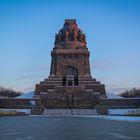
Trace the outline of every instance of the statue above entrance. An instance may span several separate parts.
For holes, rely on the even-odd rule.
[[[84,45],[85,47],[86,43],[86,37],[84,33],[79,29],[76,23],[76,20],[72,19],[74,20],[66,19],[62,29],[59,30],[61,31],[57,32],[59,33],[55,35],[55,44],[65,43],[73,41],[78,42]]]

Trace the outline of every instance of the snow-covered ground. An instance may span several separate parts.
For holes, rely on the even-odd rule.
[[[140,117],[124,116],[106,116],[105,119],[114,120],[119,121],[123,121],[136,122],[140,122]]]
[[[134,113],[137,112],[138,113],[139,112],[140,114],[140,109],[109,109],[109,114],[112,115],[127,115],[132,112]]]
[[[35,93],[34,91],[30,91],[32,92],[25,93],[22,95],[15,98],[22,99],[32,99]]]
[[[119,99],[124,97],[122,97],[117,95],[109,92],[106,92],[107,98],[110,99]]]

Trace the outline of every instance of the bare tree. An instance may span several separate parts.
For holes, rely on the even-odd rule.
[[[119,96],[121,96],[127,98],[135,98],[139,97],[140,99],[140,88],[133,88],[130,90],[128,90],[119,94]]]
[[[0,88],[0,96],[5,97],[9,97],[7,98],[12,97],[16,97],[22,95],[22,93],[18,91],[16,91],[12,89],[1,87]]]

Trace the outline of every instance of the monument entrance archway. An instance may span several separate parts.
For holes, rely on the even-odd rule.
[[[62,81],[62,85],[65,86],[78,86],[78,71],[75,67],[71,66],[69,66],[66,68],[65,75],[63,77]]]

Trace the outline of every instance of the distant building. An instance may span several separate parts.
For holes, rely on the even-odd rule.
[[[48,78],[36,85],[35,93],[40,96],[41,100],[41,104],[47,107],[48,108],[93,108],[98,104],[100,99],[107,96],[106,95],[105,90],[105,86],[98,81],[97,82],[95,78],[92,78],[90,71],[90,66],[89,59],[90,53],[88,50],[86,43],[86,37],[85,35],[78,27],[75,19],[66,19],[63,27],[55,36],[55,40],[54,47],[51,53],[52,60],[51,63],[50,75]]]

